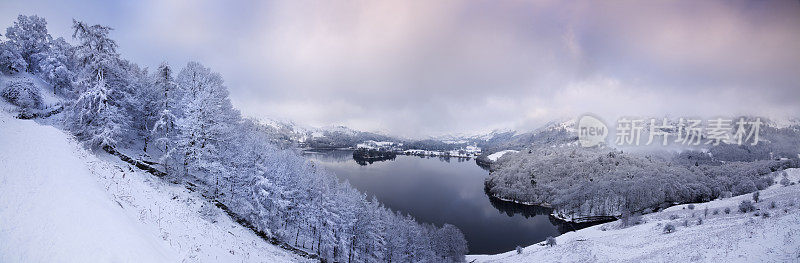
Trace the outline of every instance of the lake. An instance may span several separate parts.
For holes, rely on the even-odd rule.
[[[306,156],[334,172],[339,179],[349,181],[351,185],[370,196],[374,196],[389,208],[409,214],[421,222],[432,223],[440,227],[445,223],[454,224],[463,232],[469,245],[470,254],[494,254],[513,250],[517,245],[526,246],[542,241],[549,236],[556,236],[566,231],[572,230],[573,226],[561,224],[548,216],[550,209],[521,205],[489,198],[484,191],[484,179],[488,176],[488,172],[477,165],[473,159],[469,160],[454,158],[425,157],[398,155],[395,159],[360,165],[353,159],[351,150],[315,150],[304,152]]]

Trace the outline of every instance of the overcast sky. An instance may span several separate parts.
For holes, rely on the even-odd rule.
[[[556,118],[574,117],[587,111],[610,119],[620,115],[729,116],[741,114],[782,117],[800,115],[800,1],[446,1],[92,1],[61,1],[1,0],[0,5],[0,27],[9,27],[18,14],[35,14],[46,17],[51,34],[69,38],[72,18],[115,28],[113,34],[125,58],[152,68],[165,60],[177,68],[194,59],[223,74],[235,105],[246,116],[282,119],[313,126],[344,125],[359,129],[415,137],[453,133],[471,133],[501,129],[530,129]]]

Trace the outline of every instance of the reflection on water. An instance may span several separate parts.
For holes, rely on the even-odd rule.
[[[352,151],[347,150],[325,149],[313,149],[311,150],[307,150],[303,151],[303,155],[318,160],[322,160],[326,162],[337,162],[341,163],[346,162],[353,161],[352,155]]]
[[[524,205],[512,202],[504,201],[500,199],[493,197],[489,196],[489,200],[492,206],[505,214],[510,217],[518,214],[526,218],[533,217],[539,215],[549,215],[553,210],[545,207]]]
[[[374,195],[389,208],[412,215],[419,221],[439,225],[449,223],[459,227],[464,233],[469,245],[470,253],[477,254],[499,253],[513,250],[518,245],[526,246],[542,241],[548,236],[554,236],[571,229],[552,222],[547,208],[520,205],[491,199],[485,194],[483,182],[489,172],[476,165],[474,161],[457,158],[427,157],[398,155],[396,159],[379,162],[364,166],[357,164],[352,158],[352,150],[325,150],[305,154],[309,157],[334,172],[338,178],[349,181],[353,186],[369,195]]]
[[[552,209],[544,207],[525,205],[513,202],[506,201],[493,197],[489,196],[489,200],[493,207],[505,213],[507,216],[512,217],[516,215],[520,215],[526,218],[537,216],[547,216],[551,223],[557,227],[559,233],[564,233],[612,221],[613,220],[606,220],[593,222],[579,223],[574,223],[562,221],[557,219],[551,215]]]

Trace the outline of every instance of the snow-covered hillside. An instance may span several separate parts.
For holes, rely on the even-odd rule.
[[[487,156],[488,159],[492,161],[497,161],[499,158],[508,153],[514,153],[519,151],[513,150],[501,150],[503,151],[496,152],[491,154]]]
[[[785,186],[778,184],[760,192],[760,201],[754,205],[759,210],[742,214],[738,207],[741,202],[753,198],[750,194],[703,203],[674,206],[659,212],[642,216],[643,223],[625,228],[620,227],[621,222],[616,221],[564,234],[555,238],[557,246],[545,246],[544,242],[523,248],[521,255],[514,251],[493,255],[477,255],[467,256],[467,262],[740,262],[800,262],[800,184]],[[800,169],[789,169],[789,178],[795,183],[800,173]],[[672,224],[676,230],[671,233],[664,233],[666,224]]]
[[[40,125],[33,121],[13,119],[8,112],[0,112],[0,174],[0,262],[164,262],[290,262],[307,260],[267,243],[248,230],[240,226],[197,194],[138,170],[108,155],[96,155],[85,150],[68,135],[53,127]]]

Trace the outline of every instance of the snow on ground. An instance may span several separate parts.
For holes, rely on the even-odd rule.
[[[56,128],[40,125],[33,121],[14,119],[4,112],[0,112],[0,194],[0,262],[170,262],[286,262],[309,261],[264,241],[248,230],[235,223],[226,215],[197,194],[140,171],[109,155],[97,156],[83,149],[67,135]]]
[[[490,160],[493,161],[493,162],[498,160],[499,158],[508,153],[515,153],[519,151],[513,150],[504,150],[502,151],[496,152],[489,155],[486,157]]]
[[[744,200],[751,200],[751,194],[703,203],[693,204],[695,209],[690,209],[688,204],[671,207],[663,211],[643,216],[644,223],[626,228],[619,228],[620,222],[612,222],[564,234],[555,238],[558,244],[553,247],[543,246],[543,242],[524,248],[522,254],[513,251],[495,255],[467,255],[467,262],[737,262],[800,262],[800,183],[789,186],[774,185],[760,193],[761,200],[754,205],[760,210],[748,213],[738,212],[738,204]],[[667,223],[676,226],[676,232],[666,234],[662,231]],[[790,174],[800,173],[799,169],[791,169]],[[730,214],[725,214],[725,208],[730,208]],[[770,208],[772,201],[776,204],[776,208]],[[768,213],[769,217],[764,217],[763,213]]]
[[[0,121],[0,166],[3,170],[0,174],[0,262],[82,262],[88,259],[99,262],[176,262],[176,254],[155,236],[148,232],[113,201],[107,198],[107,194],[94,179],[83,161],[75,156],[73,145],[63,133],[52,127],[39,126],[32,121],[13,120],[4,114]]]

